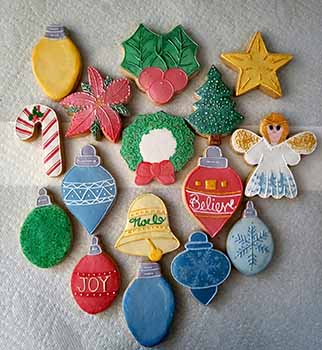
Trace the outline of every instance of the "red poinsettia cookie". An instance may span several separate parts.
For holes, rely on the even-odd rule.
[[[76,136],[90,132],[98,139],[102,132],[104,136],[112,142],[118,142],[122,128],[120,115],[128,115],[129,113],[127,109],[123,104],[127,103],[130,99],[131,93],[130,85],[128,80],[123,78],[114,80],[108,77],[104,80],[98,71],[93,67],[88,67],[88,77],[89,83],[81,83],[82,92],[73,93],[62,100],[61,104],[66,108],[68,112],[73,114],[73,118],[66,135],[68,137]]]

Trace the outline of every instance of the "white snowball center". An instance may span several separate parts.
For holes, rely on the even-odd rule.
[[[142,156],[144,161],[153,163],[158,162],[165,160],[169,160],[171,156],[175,153],[177,144],[176,140],[173,135],[172,132],[165,128],[160,129],[156,129],[152,130],[147,134],[143,135],[139,146],[140,152]]]

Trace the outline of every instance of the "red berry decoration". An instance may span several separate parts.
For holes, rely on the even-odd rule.
[[[138,82],[141,88],[146,91],[151,100],[157,104],[164,104],[169,102],[172,98],[174,94],[179,92],[183,90],[188,83],[188,76],[182,69],[178,68],[171,68],[163,72],[160,68],[154,67],[148,67],[143,70],[140,74],[138,78]]]
[[[164,72],[164,79],[170,82],[174,88],[175,92],[177,93],[183,90],[184,90],[188,83],[188,77],[187,75],[182,69],[178,68],[171,68]]]
[[[241,179],[234,169],[228,166],[228,158],[222,157],[222,153],[220,148],[216,146],[211,146],[206,149],[206,156],[199,159],[199,166],[193,169],[186,179],[183,188],[183,199],[189,212],[192,214],[210,236],[213,237],[217,234],[237,209],[241,201],[243,192],[243,185]]]
[[[84,256],[78,263],[74,269],[71,279],[71,287],[72,293],[77,303],[82,310],[90,314],[95,314],[103,311],[109,307],[116,297],[120,286],[120,276],[117,267],[111,258],[107,254],[103,252],[98,242],[98,238],[93,236],[88,255]]]

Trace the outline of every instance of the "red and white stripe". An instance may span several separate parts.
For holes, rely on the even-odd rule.
[[[34,134],[35,125],[40,122],[42,129],[42,137],[43,159],[47,175],[51,177],[59,176],[62,171],[62,159],[60,141],[60,134],[58,118],[54,110],[44,105],[37,104],[37,105],[30,105],[25,107],[18,116],[16,120],[16,128],[15,126],[16,133],[20,140],[24,141],[30,139]],[[43,117],[30,121],[28,118],[35,106],[36,106],[37,110],[43,113]]]

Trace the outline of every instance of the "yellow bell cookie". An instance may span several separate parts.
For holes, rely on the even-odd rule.
[[[151,193],[145,193],[138,196],[132,203],[129,209],[126,227],[125,229],[117,241],[114,247],[122,252],[131,255],[144,256],[148,257],[151,261],[159,261],[163,254],[176,250],[181,244],[172,232],[169,225],[167,209],[163,201],[158,197]]]
[[[32,56],[32,69],[38,83],[46,95],[53,100],[57,101],[60,100],[71,92],[76,86],[79,80],[81,72],[81,59],[80,54],[77,48],[70,38],[67,37],[64,28],[60,25],[48,25],[45,36],[39,40],[39,41],[33,49]]]

